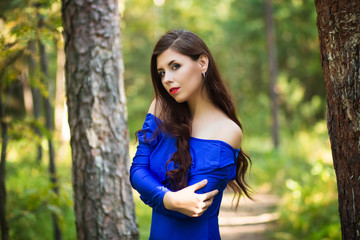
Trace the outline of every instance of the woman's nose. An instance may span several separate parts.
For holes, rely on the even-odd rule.
[[[172,75],[169,71],[168,73],[165,73],[164,78],[164,82],[167,83],[172,83],[173,81],[173,73]]]

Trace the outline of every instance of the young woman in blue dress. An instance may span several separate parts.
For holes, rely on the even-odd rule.
[[[251,198],[249,187],[245,180],[245,174],[251,162],[249,157],[241,150],[242,133],[241,125],[236,115],[234,105],[229,94],[222,81],[213,58],[205,43],[197,35],[185,30],[173,30],[162,36],[158,41],[153,51],[151,62],[151,76],[156,97],[151,104],[141,130],[137,132],[139,143],[130,171],[130,180],[132,185],[140,194],[140,198],[153,209],[150,239],[158,240],[191,239],[201,240],[220,239],[218,220],[218,214],[224,189],[229,186],[238,197],[236,207],[240,196],[244,195]]]

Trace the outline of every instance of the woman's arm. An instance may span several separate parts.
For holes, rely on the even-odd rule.
[[[145,141],[143,133],[139,132],[138,135],[139,140],[139,144],[137,147],[137,151],[133,160],[130,170],[130,181],[134,189],[135,189],[140,193],[140,197],[143,202],[158,211],[165,215],[178,218],[185,218],[189,217],[178,212],[165,208],[163,199],[165,194],[171,191],[162,185],[160,181],[154,176],[150,170],[150,156],[152,152],[151,142]],[[144,124],[143,129],[145,132],[147,140],[152,134],[155,126],[150,126],[151,122],[146,120]],[[148,113],[155,114],[155,99],[151,105],[149,109]]]
[[[165,193],[163,200],[166,209],[179,212],[190,217],[198,217],[202,215],[212,203],[214,196],[218,193],[218,189],[205,193],[199,194],[195,192],[200,189],[205,187],[208,181],[209,180],[205,179],[181,190],[174,192],[169,192]]]
[[[212,203],[214,196],[220,191],[224,190],[235,167],[233,164],[225,167],[216,169],[206,174],[195,174],[189,181],[189,186],[179,191],[173,192],[163,186],[153,175],[149,169],[149,157],[146,155],[141,155],[143,151],[134,158],[130,173],[132,186],[141,194],[141,199],[152,208],[165,215],[177,218],[197,217],[202,215]]]
[[[190,186],[179,191],[175,192],[169,192],[164,195],[164,206],[168,209],[177,211],[189,216],[193,217],[197,217],[203,214],[212,203],[214,197],[219,191],[222,192],[226,187],[230,177],[234,170],[235,166],[236,165],[232,164],[221,168],[214,169],[213,171],[206,173],[193,175],[189,182]]]

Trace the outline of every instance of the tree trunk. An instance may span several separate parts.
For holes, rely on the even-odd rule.
[[[58,191],[56,170],[55,161],[55,157],[52,136],[53,130],[52,109],[51,104],[49,99],[50,97],[50,90],[49,95],[43,98],[45,114],[45,120],[46,128],[48,131],[48,136],[47,136],[49,151],[49,168],[50,180],[53,185],[53,191],[58,195],[59,191]],[[45,81],[49,86],[49,79],[47,67],[47,60],[45,47],[39,39],[40,62],[41,70],[43,75],[46,80]],[[62,239],[57,217],[55,213],[52,213],[53,225],[54,235],[54,239],[58,240]],[[48,91],[50,89],[47,87]]]
[[[5,119],[5,110],[3,104],[2,97],[2,93],[3,89],[0,85],[0,115],[1,127],[2,147],[1,152],[0,173],[0,217],[1,235],[1,239],[4,240],[8,240],[9,238],[8,230],[8,226],[6,218],[6,188],[5,184],[6,166],[6,153],[8,138],[7,127],[7,123]]]
[[[34,85],[34,82],[36,70],[36,62],[35,58],[36,54],[36,44],[34,40],[30,40],[28,46],[30,54],[29,55],[29,61],[28,65],[29,69],[29,79],[30,85]],[[40,114],[40,100],[41,102],[40,94],[40,90],[35,86],[31,86],[32,99],[33,105],[33,112],[34,118],[35,120],[39,120]],[[40,144],[38,144],[37,149],[37,159],[38,163],[40,163],[42,158],[42,148]],[[40,137],[41,139],[41,134],[40,130],[36,125],[34,128],[36,135]]]
[[[5,74],[7,68],[14,63],[17,59],[21,57],[24,51],[25,50],[21,49],[7,56],[6,60],[0,64],[0,118],[1,130],[2,144],[0,166],[0,224],[1,234],[2,240],[9,240],[8,228],[8,224],[6,218],[6,188],[5,184],[6,168],[6,154],[8,139],[8,134],[7,130],[8,126],[6,121],[5,112],[5,105],[2,100],[2,95],[4,91],[5,86],[3,84],[3,78]],[[10,95],[12,94],[13,86],[11,86],[8,94]]]
[[[355,0],[344,1],[324,0],[315,0],[317,15],[317,21],[320,43],[321,58],[327,96],[327,120],[332,152],[334,167],[336,172],[338,192],[340,217],[342,234],[342,239],[360,239],[360,123],[360,77],[359,73],[360,61],[360,2]]]
[[[56,45],[57,53],[57,66],[56,83],[55,106],[55,112],[54,110],[55,118],[55,130],[61,133],[61,140],[67,142],[71,139],[65,138],[65,134],[64,131],[69,129],[65,129],[67,124],[67,116],[65,116],[66,112],[65,111],[65,78],[64,73],[65,55],[62,42],[60,47],[60,41],[56,40],[54,40],[54,44]],[[63,121],[66,120],[66,122]]]
[[[73,182],[77,235],[78,239],[138,239],[138,234],[131,188],[129,180],[129,172],[128,135],[126,109],[126,102],[123,83],[123,62],[121,52],[120,17],[117,0],[98,1],[70,0],[62,0],[62,11],[65,42],[65,53],[66,57],[65,74],[69,124],[71,132],[71,141],[73,164]]]
[[[44,96],[43,98],[45,117],[45,124],[48,131],[47,137],[49,150],[49,168],[50,180],[52,183],[52,188],[55,194],[59,193],[58,189],[58,185],[56,171],[54,150],[52,137],[53,133],[53,113],[50,101],[51,92],[49,75],[48,72],[47,59],[45,46],[39,38],[38,42],[40,57],[40,65],[43,78],[43,82],[46,86],[48,92],[48,96]],[[54,234],[54,240],[61,240],[62,236],[58,221],[58,216],[54,213],[52,213],[53,226]],[[44,20],[42,15],[38,14],[38,20],[39,22],[38,27],[41,28]]]
[[[275,36],[274,26],[273,22],[273,18],[272,1],[270,0],[265,0],[265,13],[266,31],[267,37],[268,59],[270,75],[270,95],[272,107],[272,135],[274,147],[278,148],[279,143],[278,110],[278,100],[276,87],[277,75],[278,70],[277,67],[276,49]]]

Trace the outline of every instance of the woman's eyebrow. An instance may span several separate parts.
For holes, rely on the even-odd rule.
[[[175,60],[171,60],[168,64],[169,67],[173,62],[174,64]],[[157,71],[162,70],[162,68],[158,68]]]
[[[174,60],[173,60],[169,62],[168,65],[169,66],[174,62],[176,61]]]

